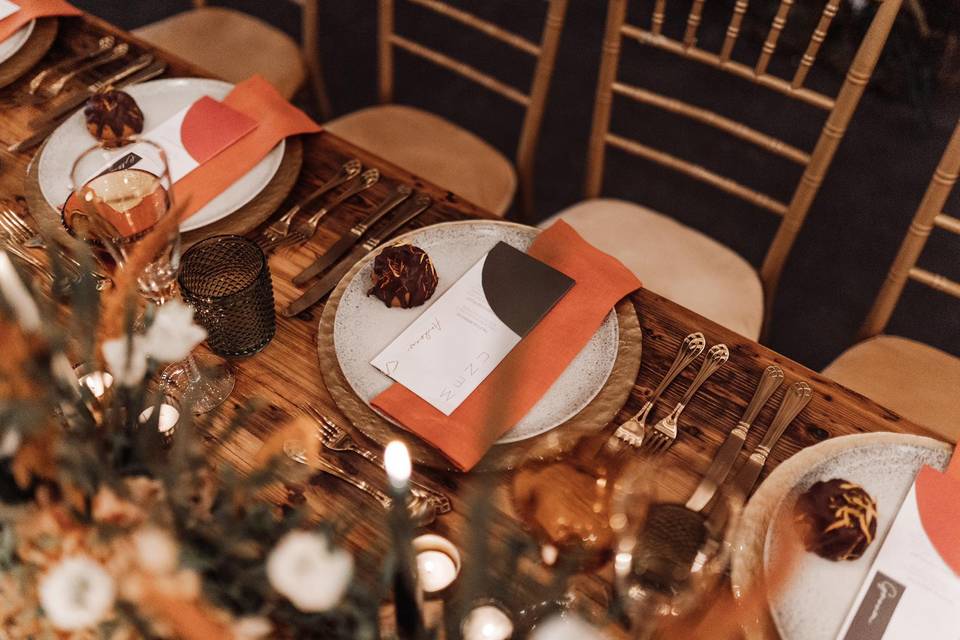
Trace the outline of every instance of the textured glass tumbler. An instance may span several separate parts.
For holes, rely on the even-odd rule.
[[[275,311],[271,277],[266,257],[257,244],[240,236],[225,235],[208,238],[194,245],[182,255],[179,283],[183,299],[195,309],[195,318],[208,332],[207,344],[217,355],[235,357],[251,355],[263,349],[275,335]]]

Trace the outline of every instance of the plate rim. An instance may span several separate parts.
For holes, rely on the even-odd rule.
[[[952,446],[941,440],[926,435],[892,432],[868,432],[837,436],[802,449],[787,459],[775,468],[753,494],[743,511],[732,544],[733,550],[730,569],[730,586],[735,599],[739,601],[755,581],[758,570],[762,570],[763,552],[772,515],[775,509],[779,507],[786,493],[778,491],[781,483],[769,483],[768,480],[776,474],[802,474],[818,461],[845,451],[865,446],[878,445],[920,446],[933,450],[952,451]],[[747,640],[757,640],[780,637],[773,614],[768,605],[761,616],[765,619],[750,620],[742,629]],[[748,549],[756,549],[755,544],[759,544],[759,552],[754,552],[752,556],[759,559],[759,563],[747,559]]]
[[[511,227],[528,232],[533,232],[532,238],[536,238],[543,230],[537,227],[506,220],[460,220],[436,223],[409,231],[381,245],[358,261],[353,276],[345,285],[344,291],[360,273],[364,266],[372,260],[383,248],[404,242],[411,236],[422,233],[428,230],[442,227],[487,225]],[[521,437],[498,439],[493,446],[497,446],[521,443],[547,434],[569,421],[592,402],[600,393],[609,380],[616,363],[617,353],[615,353],[595,391],[581,404],[577,405],[561,419],[541,432]],[[351,390],[366,406],[396,428],[404,429],[402,425],[370,404],[357,390],[353,382],[344,372],[343,376]],[[604,322],[613,315],[613,343],[619,346],[620,328],[615,307],[604,318]],[[336,349],[336,318],[340,311],[339,303],[333,321],[334,332],[331,337],[338,362],[342,372],[343,367]],[[351,275],[349,273],[344,275],[343,281]]]
[[[190,222],[196,218],[195,214],[180,224],[181,234],[198,230],[221,221],[239,210],[251,201],[269,185],[279,170],[286,148],[286,139],[282,139],[250,171],[254,170],[260,163],[267,162],[272,165],[262,185],[258,185],[242,198],[238,199],[236,206],[226,208],[219,214],[200,224]],[[237,84],[214,78],[186,77],[160,78],[139,83],[129,88],[150,86],[179,85],[183,86],[195,83],[221,86],[228,92]],[[43,165],[43,156],[49,152],[50,146],[45,144],[39,152],[37,182],[42,196],[49,207],[58,213],[63,203],[52,203],[44,188],[40,172]],[[50,139],[76,117],[80,109],[78,109],[50,134]],[[247,175],[243,174],[238,181]]]
[[[32,19],[25,25],[16,31],[11,37],[13,37],[20,33],[25,31],[21,42],[6,54],[0,57],[0,64],[5,63],[18,53],[29,41],[32,34],[36,26],[37,18]]]

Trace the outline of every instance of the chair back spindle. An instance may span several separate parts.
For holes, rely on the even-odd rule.
[[[536,64],[529,91],[525,92],[450,56],[414,41],[397,33],[395,27],[395,0],[379,0],[378,40],[379,60],[378,82],[380,101],[386,103],[393,102],[395,69],[394,50],[399,49],[466,78],[522,107],[524,114],[515,159],[521,194],[521,207],[524,215],[531,216],[533,209],[533,162],[551,77],[553,71],[568,0],[549,0],[540,42],[536,43],[491,22],[438,0],[406,0],[411,4],[417,5],[475,30],[517,51],[535,58]]]
[[[833,97],[804,86],[841,1],[827,0],[799,63],[789,80],[767,71],[795,0],[780,0],[755,64],[751,67],[732,58],[749,0],[736,0],[718,53],[697,46],[697,33],[702,19],[703,0],[693,0],[680,41],[663,34],[666,0],[655,0],[649,30],[626,22],[628,0],[609,0],[590,140],[588,149],[585,194],[589,199],[599,196],[602,188],[606,148],[610,146],[664,166],[782,217],[760,269],[768,319],[774,293],[787,257],[876,64],[903,0],[882,0],[854,56],[839,92]],[[617,76],[624,38],[723,71],[827,112],[827,117],[812,151],[805,151],[726,115],[619,80]],[[615,96],[624,97],[710,126],[772,154],[783,157],[804,168],[790,201],[784,202],[699,165],[610,131],[611,112]]]
[[[899,250],[876,299],[859,332],[859,339],[869,338],[883,332],[894,310],[908,280],[913,280],[956,298],[960,298],[960,283],[942,275],[915,266],[934,227],[960,236],[960,219],[944,213],[944,206],[960,174],[960,119],[957,124],[911,223]]]

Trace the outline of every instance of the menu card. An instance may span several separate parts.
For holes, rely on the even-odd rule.
[[[152,142],[164,151],[171,182],[176,182],[257,127],[257,121],[208,96],[204,96],[141,136],[145,140]],[[150,144],[135,143],[119,149],[114,159],[100,171],[135,167],[158,175],[161,169],[156,148]]]
[[[957,477],[951,477],[926,466],[922,469],[901,507],[838,635],[838,640],[875,640],[901,638],[922,638],[926,640],[957,640],[960,635],[960,516],[960,464],[954,461],[953,468]]]
[[[371,361],[373,365],[443,413],[448,416],[456,409],[575,284],[572,278],[501,241],[471,268],[392,342]]]

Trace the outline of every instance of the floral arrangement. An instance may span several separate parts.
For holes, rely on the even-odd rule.
[[[278,506],[263,497],[263,490],[288,470],[281,443],[298,436],[310,463],[319,446],[308,425],[292,421],[266,444],[250,474],[211,466],[206,443],[194,432],[189,406],[184,406],[171,442],[158,429],[162,392],[149,384],[162,364],[185,358],[205,337],[190,308],[174,300],[136,315],[136,254],[101,299],[92,277],[82,277],[73,287],[69,317],[62,317],[57,304],[33,294],[6,253],[0,251],[0,342],[6,351],[0,361],[0,638],[111,639],[162,638],[259,640],[265,638],[373,639],[381,637],[381,603],[389,599],[396,554],[388,554],[380,587],[361,586],[354,576],[354,558],[341,545],[350,523],[313,522],[307,504]],[[576,566],[553,565],[551,586],[536,593],[539,604],[511,602],[514,585],[495,583],[497,575],[521,581],[523,560],[537,562],[541,549],[528,537],[490,540],[491,499],[482,493],[472,504],[473,539],[467,541],[474,570],[467,572],[441,622],[450,631],[470,621],[471,605],[494,593],[514,611],[534,612],[532,640],[607,638],[597,625],[615,626],[622,618],[613,597],[609,609],[587,611],[590,623],[574,614],[550,617],[575,580]],[[758,588],[755,595],[738,603],[723,592],[693,618],[670,621],[661,637],[738,637],[740,620],[755,617],[766,602],[766,590]],[[110,390],[102,393],[78,380],[73,363],[90,363],[113,378]],[[216,438],[227,443],[259,404],[251,402],[237,410]],[[415,640],[444,637],[437,627],[417,634]]]
[[[55,304],[33,295],[6,254],[0,253],[0,339],[5,349],[0,372],[0,636],[14,638],[238,638],[377,638],[376,601],[353,584],[353,556],[336,545],[339,533],[333,524],[312,525],[305,507],[280,509],[257,495],[279,473],[279,456],[270,458],[248,475],[211,467],[202,439],[193,436],[189,407],[184,407],[172,444],[168,448],[157,426],[161,394],[148,383],[161,365],[185,358],[207,335],[193,320],[193,310],[176,300],[147,310],[137,322],[135,283],[121,273],[114,289],[100,300],[93,282],[82,279],[73,286],[70,318],[61,320]],[[94,363],[113,378],[109,391],[98,395],[77,380],[72,362]],[[220,438],[227,441],[256,405],[240,409]]]

